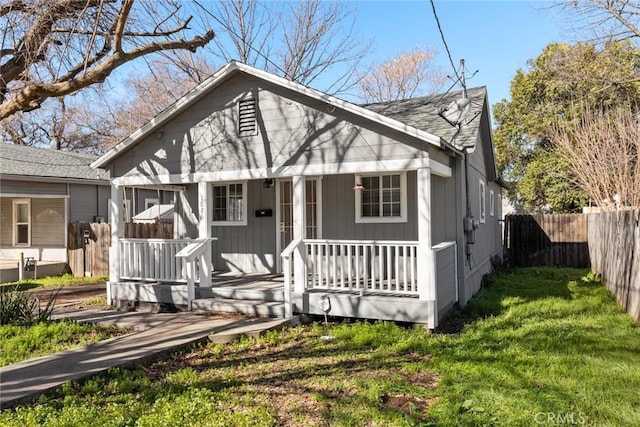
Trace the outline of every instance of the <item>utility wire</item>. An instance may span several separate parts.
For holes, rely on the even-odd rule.
[[[452,56],[446,41],[435,7],[434,0],[430,0],[434,17],[443,43],[449,59],[451,65],[455,75],[458,81],[460,81],[460,77],[453,61]]]

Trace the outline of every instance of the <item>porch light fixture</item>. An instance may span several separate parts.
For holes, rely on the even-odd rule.
[[[274,186],[274,180],[270,178],[268,178],[263,181],[263,187],[266,188],[270,188]]]
[[[356,176],[356,182],[353,188],[354,191],[360,191],[365,190],[365,188],[361,182],[361,178],[358,176]]]

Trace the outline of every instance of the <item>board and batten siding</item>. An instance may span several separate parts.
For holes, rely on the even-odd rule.
[[[491,271],[491,258],[496,255],[502,255],[500,241],[498,237],[501,233],[501,210],[497,202],[501,188],[496,183],[490,182],[491,176],[487,170],[485,149],[487,145],[482,142],[482,133],[474,152],[468,155],[468,164],[469,202],[472,215],[479,221],[481,216],[480,201],[480,180],[484,181],[485,203],[485,221],[480,223],[475,232],[475,243],[471,245],[471,255],[464,261],[464,286],[460,291],[461,304],[465,303],[480,289],[482,277]],[[493,216],[490,215],[490,190],[494,191],[495,203]]]
[[[432,211],[431,215],[432,225],[432,241],[433,245],[444,242],[452,241],[456,241],[456,220],[457,216],[456,209],[456,201],[457,197],[462,197],[462,194],[456,194],[456,187],[454,177],[447,178],[443,178],[432,174],[431,179],[432,188],[431,201]]]
[[[322,219],[323,239],[358,240],[394,240],[417,241],[417,230],[416,179],[416,172],[408,172],[407,177],[407,223],[355,223],[355,206],[354,175],[334,175],[324,176],[322,185],[323,193],[322,207],[323,215]]]
[[[423,158],[431,148],[423,141],[416,140],[318,101],[312,100],[297,93],[243,74],[236,75],[149,135],[112,162],[112,176],[184,174],[199,172],[251,169],[284,166],[386,159],[406,159]],[[239,136],[237,129],[237,101],[250,96],[257,98],[257,136]]]
[[[262,180],[248,181],[247,196],[247,226],[212,226],[212,236],[218,239],[213,244],[214,269],[218,271],[241,271],[247,273],[257,273],[276,272],[280,256],[276,252],[276,238],[278,231],[276,197],[275,193],[277,186],[264,188]],[[413,241],[417,240],[416,173],[411,171],[407,173],[407,223],[355,223],[355,205],[354,174],[330,175],[322,177],[322,239],[359,240],[394,240]],[[433,177],[432,186],[434,209],[433,224],[434,244],[442,242],[455,240],[455,226],[451,220],[455,206],[455,195],[453,178]],[[197,238],[197,226],[192,220],[193,214],[184,216],[182,212],[191,212],[197,200],[197,185],[188,185],[186,193],[187,206],[181,206],[181,222],[185,225],[186,229],[180,233],[185,237]],[[255,212],[259,209],[272,209],[272,217],[256,217]]]
[[[276,215],[275,196],[276,186],[264,188],[262,179],[247,182],[247,226],[212,226],[212,236],[218,238],[213,243],[213,253],[214,269],[221,271],[237,271],[249,273],[271,273],[276,271],[279,256],[276,252]],[[254,212],[259,209],[272,209],[272,216],[257,217]]]

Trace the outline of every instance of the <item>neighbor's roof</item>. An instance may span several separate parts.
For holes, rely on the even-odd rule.
[[[158,115],[95,161],[91,166],[96,168],[104,166],[133,146],[164,123],[196,102],[212,90],[220,85],[232,75],[239,72],[248,74],[286,89],[292,90],[308,97],[328,104],[332,106],[373,121],[392,129],[422,140],[437,147],[454,149],[446,140],[422,126],[418,128],[377,112],[370,108],[366,108],[334,97],[259,69],[238,62],[232,61],[199,85],[186,94]]]
[[[105,180],[109,179],[105,171],[98,171],[90,167],[91,162],[96,160],[97,156],[66,152],[52,149],[48,149],[5,143],[0,143],[0,173],[3,179],[28,177],[35,178],[46,178],[76,180]]]
[[[465,123],[461,128],[460,133],[456,135],[458,129],[438,115],[438,108],[447,106],[463,96],[462,91],[449,92],[445,94],[420,97],[403,100],[361,105],[365,108],[408,125],[437,135],[457,147],[471,147],[477,142],[482,110],[486,99],[486,87],[481,87],[467,89],[467,95],[471,102],[470,112]]]

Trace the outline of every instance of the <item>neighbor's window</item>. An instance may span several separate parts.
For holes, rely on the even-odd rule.
[[[156,205],[159,205],[159,199],[157,198],[146,198],[144,199],[145,203],[145,210],[150,208]]]
[[[356,194],[356,222],[360,223],[373,222],[406,222],[407,203],[406,192],[406,173],[397,173],[395,174],[369,175],[356,176],[356,181],[362,184],[363,190],[354,190]]]
[[[214,225],[247,225],[247,220],[246,213],[247,209],[246,204],[246,182],[240,183],[230,183],[213,186],[213,221]]]
[[[257,124],[256,101],[253,97],[248,99],[240,100],[238,103],[238,132],[240,136],[248,136],[257,135]]]
[[[31,228],[31,208],[30,199],[17,199],[13,201],[13,244],[16,246],[30,246]]]
[[[486,219],[486,202],[485,187],[485,183],[483,180],[479,180],[479,203],[480,221],[481,223],[485,223]]]
[[[490,190],[490,198],[489,202],[490,206],[490,216],[494,216],[495,208],[495,198],[494,191],[492,190]]]

